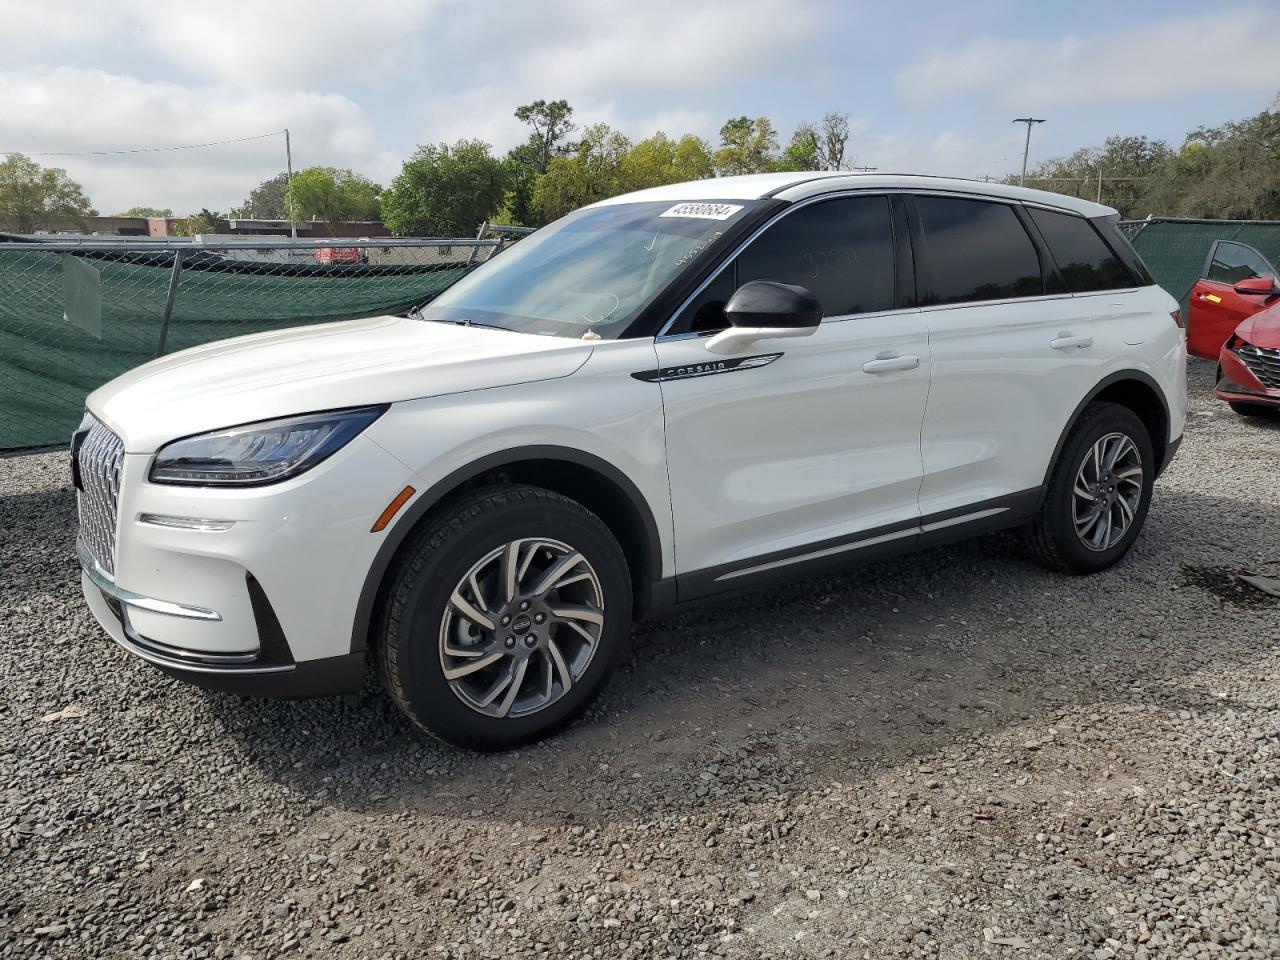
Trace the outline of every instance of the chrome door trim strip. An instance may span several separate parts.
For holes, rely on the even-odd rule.
[[[919,529],[925,533],[972,521],[994,516],[1008,511],[1009,507],[997,507],[923,524]]]
[[[919,535],[919,527],[911,527],[906,529],[849,543],[731,571],[716,577],[716,582],[722,582],[807,561],[826,557],[903,538]]]

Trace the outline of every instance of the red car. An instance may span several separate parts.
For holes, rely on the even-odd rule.
[[[358,264],[364,262],[364,255],[361,249],[353,247],[335,247],[331,248],[320,248],[315,252],[315,261],[320,264]]]
[[[1228,402],[1233,410],[1244,415],[1260,415],[1280,408],[1280,275],[1265,257],[1248,245],[1234,241],[1216,241],[1200,278],[1194,285],[1189,298],[1188,349],[1192,355],[1218,361],[1218,381],[1214,395]]]

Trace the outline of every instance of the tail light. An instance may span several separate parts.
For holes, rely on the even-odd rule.
[[[1171,312],[1171,318],[1176,326],[1181,329],[1185,327],[1185,326],[1181,310],[1180,308]]]

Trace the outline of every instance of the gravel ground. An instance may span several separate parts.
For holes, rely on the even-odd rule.
[[[1086,580],[1046,574],[997,537],[865,568],[638,627],[633,656],[586,719],[551,741],[507,755],[472,756],[416,736],[374,687],[354,702],[269,703],[203,693],[170,680],[119,651],[95,628],[79,596],[73,548],[73,502],[61,454],[0,460],[0,957],[648,958],[653,957],[1278,957],[1280,949],[1280,603],[1234,578],[1240,571],[1280,576],[1280,419],[1246,422],[1210,397],[1207,364],[1192,364],[1192,412],[1182,453],[1159,483],[1144,537],[1120,567]]]

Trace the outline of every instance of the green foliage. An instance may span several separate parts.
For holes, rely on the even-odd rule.
[[[453,237],[474,236],[483,222],[495,214],[504,203],[512,177],[512,165],[491,156],[489,144],[479,140],[461,140],[451,146],[442,143],[420,146],[382,197],[382,214],[385,225],[398,235]]]
[[[282,172],[264,181],[254,188],[238,210],[239,216],[246,219],[271,219],[282,220],[287,218],[286,193],[289,177],[288,172]]]
[[[1199,128],[1190,134],[1163,178],[1151,186],[1150,203],[1171,206],[1180,216],[1235,219],[1280,219],[1280,103],[1279,99],[1271,108],[1247,119],[1211,128]]]
[[[31,233],[37,229],[72,226],[85,229],[85,218],[97,215],[79,184],[69,178],[64,169],[43,167],[22,154],[12,153],[0,165],[0,224],[19,233]]]
[[[173,217],[173,211],[169,208],[159,208],[143,206],[135,206],[113,216],[124,218],[169,218]]]
[[[622,161],[632,147],[628,139],[601,122],[587,128],[572,155],[552,158],[546,172],[536,179],[533,194],[533,206],[546,223],[587,204],[624,192]]]
[[[206,208],[197,213],[175,223],[172,229],[173,235],[182,236],[195,236],[207,234],[229,233],[229,224],[227,218],[220,213],[211,211]]]
[[[687,135],[674,142],[660,130],[655,135],[632,146],[622,157],[619,164],[619,187],[623,193],[662,185],[712,177],[714,170],[709,146],[697,136]]]
[[[293,210],[295,219],[304,220],[311,219],[323,221],[333,228],[346,221],[377,219],[379,212],[379,197],[383,189],[369,180],[349,170],[329,167],[310,167],[296,174],[285,190],[286,205]]]
[[[794,133],[791,143],[784,150],[773,168],[780,171],[814,171],[822,169],[816,132],[811,124],[801,124]]]
[[[1126,218],[1143,217],[1149,211],[1147,202],[1155,180],[1161,177],[1173,155],[1167,144],[1141,136],[1124,137],[1114,136],[1107,138],[1102,147],[1081,149],[1067,157],[1046,162],[1029,171],[1026,180],[1026,186],[1093,200],[1099,200],[1098,177],[1102,173],[1102,202],[1114,207]],[[1016,183],[1019,179],[1012,175],[1005,182]]]
[[[1280,100],[1269,109],[1246,119],[1191,131],[1177,151],[1165,143],[1140,136],[1112,136],[1101,147],[1080,149],[1068,157],[1047,161],[1028,173],[1027,186],[1098,200],[1101,173],[1101,202],[1116,208],[1124,218],[1139,219],[1149,216],[1165,216],[1216,219],[1280,219]],[[1016,184],[1017,175],[1005,179]]]
[[[775,169],[778,161],[778,143],[776,131],[768,117],[759,117],[753,120],[744,115],[727,121],[721,128],[721,146],[714,155],[714,166],[717,173],[724,176],[765,172]]]
[[[572,147],[565,142],[568,135],[577,128],[572,120],[573,110],[566,100],[546,101],[541,99],[519,107],[514,112],[514,117],[533,128],[526,146],[528,149],[521,159],[533,167],[537,173],[545,173],[549,167],[552,157],[572,152]]]

